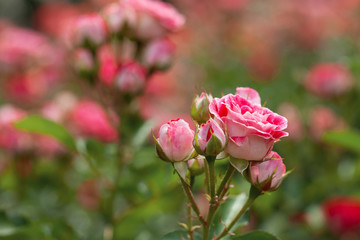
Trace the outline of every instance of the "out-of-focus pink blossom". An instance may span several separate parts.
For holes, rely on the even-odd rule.
[[[83,137],[88,138],[94,138],[100,141],[108,143],[117,141],[119,137],[118,138],[118,133],[116,128],[113,124],[109,116],[101,106],[97,103],[90,100],[82,100],[77,103],[69,114],[69,124],[74,132]]]
[[[344,196],[342,197],[334,197],[327,200],[322,204],[322,208],[329,231],[339,237],[339,239],[344,239],[348,240],[353,239],[357,239],[360,235],[360,199],[354,197]]]
[[[129,26],[133,26],[135,24],[136,18],[135,12],[133,8],[126,4],[126,2],[119,1],[119,2],[112,3],[108,5],[103,9],[102,13],[107,24],[109,31],[116,34],[121,32],[124,28],[127,23]]]
[[[98,76],[100,81],[106,85],[107,85],[111,86],[114,82],[115,81],[115,77],[119,69],[119,65],[117,64],[116,55],[115,57],[116,51],[115,54],[113,50],[110,46],[106,45],[100,48],[98,52],[99,69]]]
[[[96,13],[88,14],[79,17],[74,21],[74,25],[73,40],[75,46],[83,46],[89,43],[93,47],[98,46],[106,40],[108,32],[106,24],[102,16]]]
[[[160,1],[154,0],[123,0],[127,3],[135,10],[136,14],[136,20],[135,25],[131,27],[134,32],[135,36],[136,36],[142,39],[150,39],[159,37],[163,36],[166,32],[171,31],[177,31],[184,25],[185,21],[184,17],[173,7],[169,4]]]
[[[49,119],[58,123],[63,123],[67,117],[69,113],[76,104],[77,100],[76,96],[69,92],[60,92],[60,93],[56,95],[54,99],[50,102],[45,103],[43,107],[40,109],[40,113],[45,117]]]
[[[79,186],[79,187],[77,191],[77,198],[80,204],[85,208],[92,210],[96,209],[99,205],[101,200],[101,195],[99,183],[94,179],[89,179],[85,181]]]
[[[163,39],[158,39],[151,42],[147,45],[144,51],[143,55],[143,59],[144,65],[150,68],[157,70],[163,70],[167,69],[171,65],[174,55],[175,49],[175,45],[170,40],[166,38],[161,38]]]
[[[131,94],[136,94],[140,92],[144,89],[146,81],[146,69],[137,63],[133,61],[130,61],[130,62],[123,64],[120,68],[115,78],[115,85],[121,92]]]
[[[4,150],[19,152],[24,152],[28,151],[32,148],[33,144],[32,139],[30,134],[21,131],[15,128],[14,123],[26,117],[26,112],[25,112],[10,105],[4,105],[0,107],[0,148]]]
[[[92,55],[90,51],[84,48],[78,48],[80,49],[76,49],[73,54],[73,64],[76,71],[80,73],[90,73],[94,71],[95,69],[95,63]]]
[[[302,139],[304,136],[304,127],[299,113],[299,109],[294,105],[290,103],[282,103],[278,109],[279,114],[287,118],[288,120],[288,125],[287,130],[289,133],[289,139],[298,140]]]
[[[310,113],[309,126],[310,133],[313,138],[318,141],[322,139],[323,134],[327,131],[341,130],[345,128],[346,124],[344,120],[338,116],[330,109],[324,106],[317,106],[312,109]]]
[[[350,72],[346,68],[346,67],[340,64],[334,63],[323,63],[315,66],[311,69],[306,78],[304,84],[307,89],[314,94],[320,97],[329,98],[341,95],[350,89],[353,85],[353,80]]]

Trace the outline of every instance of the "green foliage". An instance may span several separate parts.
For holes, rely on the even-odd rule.
[[[15,126],[19,129],[34,133],[38,133],[47,135],[51,136],[55,138],[65,145],[68,149],[72,151],[76,151],[76,147],[75,142],[73,138],[67,130],[62,126],[52,121],[38,115],[31,115],[16,123]]]
[[[351,151],[360,155],[360,134],[354,130],[345,130],[347,131],[328,132],[324,133],[323,140],[328,143],[336,145]]]
[[[242,235],[233,237],[232,239],[235,240],[280,240],[277,237],[269,233],[261,231],[255,231]]]

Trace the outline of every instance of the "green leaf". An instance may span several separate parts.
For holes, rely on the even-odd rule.
[[[4,237],[14,235],[18,230],[18,228],[14,226],[6,224],[1,224],[0,227],[0,237]]]
[[[55,138],[66,146],[69,150],[74,151],[76,151],[76,147],[75,142],[73,138],[67,130],[62,126],[57,123],[42,117],[38,115],[31,115],[16,123],[15,122],[15,126],[19,129],[34,133],[38,133],[43,134],[54,137]]]
[[[243,174],[243,173],[247,168],[249,164],[249,161],[241,159],[237,159],[237,158],[230,157],[229,160],[233,167],[242,174]]]
[[[243,235],[239,236],[235,236],[231,238],[234,240],[279,240],[279,238],[269,233],[262,231],[252,231],[254,232],[247,233]]]
[[[160,240],[188,240],[187,234],[189,234],[185,231],[176,231],[169,233],[162,237]],[[194,233],[194,240],[201,240],[202,238],[198,235]]]
[[[240,195],[229,197],[226,201],[226,202],[221,205],[215,217],[213,222],[214,224],[213,226],[216,234],[218,235],[224,228],[224,223],[227,227],[233,219],[243,206],[245,203],[247,199],[247,195],[244,193],[238,194]],[[232,228],[230,231],[234,231],[236,229],[241,226],[244,226],[248,224],[249,220],[248,212],[246,212],[237,222]]]
[[[338,132],[340,131],[334,132],[335,131],[326,132],[323,136],[323,140],[327,143],[333,144],[344,148],[354,152],[358,154],[360,154],[360,134],[357,132],[353,130],[345,130],[345,131]]]

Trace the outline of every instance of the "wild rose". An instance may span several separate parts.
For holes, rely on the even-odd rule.
[[[342,236],[341,239],[359,239],[355,237],[360,235],[360,199],[353,197],[345,196],[343,197],[334,197],[327,200],[322,204],[322,207],[326,222],[330,231],[335,235]],[[346,235],[353,236],[353,238],[345,238]],[[351,234],[359,234],[354,236]]]
[[[194,146],[198,153],[205,156],[215,156],[219,154],[219,153],[223,151],[226,145],[226,137],[224,132],[218,124],[212,119],[210,119],[205,123],[200,125],[197,130],[195,135],[194,142]]]
[[[351,74],[346,67],[340,64],[336,63],[323,63],[315,66],[311,69],[306,78],[304,84],[307,89],[314,94],[320,97],[329,98],[338,96],[344,93],[350,89],[353,85],[353,80]]]
[[[104,20],[101,15],[95,13],[84,15],[78,18],[74,22],[74,27],[73,40],[76,46],[88,46],[95,47],[100,45],[106,40],[107,36],[107,28]]]
[[[185,161],[189,159],[194,152],[193,143],[194,131],[190,129],[189,124],[182,119],[175,119],[177,120],[172,120],[167,123],[162,125],[159,132],[159,136],[156,140],[156,146],[157,152],[160,158],[165,161],[174,162]]]
[[[119,70],[115,78],[115,85],[122,93],[136,94],[142,91],[145,86],[146,78],[146,71],[144,67],[135,62],[129,62],[124,64],[123,64]]]
[[[171,32],[179,30],[184,24],[185,20],[183,16],[177,12],[175,8],[169,4],[160,1],[146,0],[127,0],[126,2],[135,10],[136,14],[136,23],[132,26],[132,30],[135,36],[143,40],[153,39],[155,38],[162,37],[166,32],[171,31]]]
[[[248,181],[253,185],[262,191],[275,191],[280,185],[285,175],[286,168],[281,158],[278,153],[271,151],[267,158],[271,160],[267,160],[260,162],[251,162],[246,172]]]
[[[197,95],[194,99],[191,108],[191,116],[193,119],[194,120],[200,124],[206,122],[210,117],[209,107],[210,103],[213,99],[212,95],[205,92],[201,92],[203,93],[199,96]]]
[[[284,117],[279,115],[264,107],[260,106],[260,98],[255,90],[247,88],[239,88],[236,95],[229,94],[221,98],[215,98],[211,103],[209,107],[210,112],[223,129],[227,131],[228,139],[228,144],[224,151],[235,158],[253,161],[262,161],[270,152],[275,142],[279,140],[281,137],[288,136],[288,133],[283,131],[287,126],[287,119]]]
[[[69,114],[69,123],[74,131],[81,136],[86,137],[91,137],[103,142],[109,143],[110,142],[116,142],[118,139],[118,134],[117,129],[113,125],[110,117],[106,113],[104,109],[97,103],[89,100],[83,100],[78,102]]]
[[[144,65],[148,67],[149,68],[156,70],[165,70],[170,66],[172,62],[175,49],[175,45],[169,39],[165,38],[161,39],[158,39],[151,42],[147,45],[142,56]]]

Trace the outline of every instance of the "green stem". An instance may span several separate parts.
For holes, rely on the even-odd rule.
[[[229,164],[225,175],[218,189],[216,194],[218,197],[219,201],[221,201],[229,188],[229,183],[230,185],[231,180],[236,169],[230,164]]]
[[[262,194],[261,190],[260,190],[253,186],[251,186],[250,191],[249,197],[246,202],[238,213],[230,223],[229,225],[225,227],[223,231],[221,232],[219,236],[214,239],[217,240],[218,240],[227,235],[228,233],[231,229],[236,223],[240,218],[253,203],[257,197],[261,195]]]
[[[189,238],[190,240],[194,240],[193,234],[192,223],[191,208],[190,201],[188,205],[187,203],[187,214],[188,222],[187,226],[188,228]]]
[[[206,186],[206,191],[209,192],[210,192],[210,176],[209,167],[207,161],[204,161],[204,170],[205,174]]]
[[[206,221],[208,223],[205,227],[204,225],[203,234],[203,240],[208,240],[209,236],[209,232],[211,223],[215,214],[217,206],[216,189],[216,185],[215,166],[215,157],[206,157],[207,163],[208,163],[209,175],[210,195],[209,208],[208,215]]]
[[[192,192],[189,185],[185,182],[179,174],[178,174],[182,184],[184,190],[186,195],[187,195],[188,199],[193,210],[197,215],[199,220],[202,224],[204,226],[208,225],[207,224],[207,223],[201,214],[199,209],[195,200]]]

